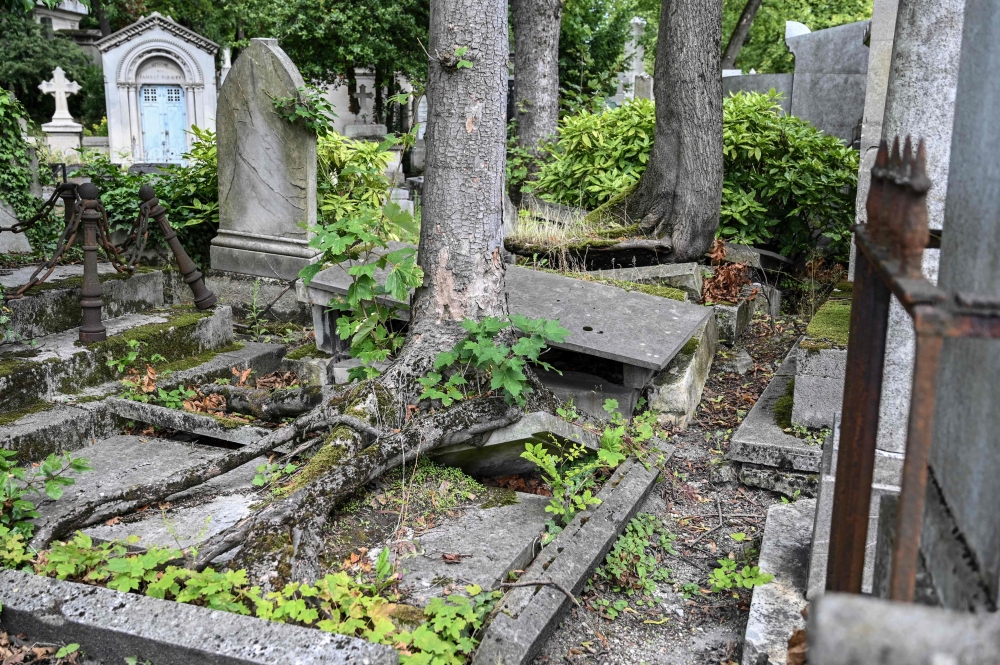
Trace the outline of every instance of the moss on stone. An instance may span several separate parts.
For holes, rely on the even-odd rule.
[[[354,431],[344,425],[334,429],[328,437],[323,447],[307,462],[302,470],[294,476],[289,484],[281,488],[281,494],[289,495],[302,488],[321,476],[331,468],[339,464],[345,455],[345,448],[335,442],[339,440],[343,440],[354,435]]]
[[[644,284],[636,282],[599,277],[591,274],[582,272],[566,273],[553,270],[548,270],[551,272],[579,279],[613,286],[628,291],[632,291],[683,302],[687,299],[684,291],[668,286]]]
[[[814,342],[826,342],[830,344],[829,348],[846,346],[848,342],[850,322],[851,306],[850,300],[828,300],[815,314],[807,327],[806,336]]]
[[[775,424],[783,430],[790,428],[793,425],[791,420],[792,416],[794,396],[794,385],[795,383],[794,378],[788,382],[785,394],[775,401],[773,409]]]
[[[695,335],[685,343],[680,352],[681,354],[688,355],[693,355],[697,350],[700,347],[701,339],[700,335]]]
[[[155,369],[162,374],[166,372],[175,372],[193,368],[212,360],[216,356],[220,354],[234,352],[243,349],[245,345],[239,342],[234,342],[230,344],[213,350],[206,351],[200,354],[165,363],[154,364]]]
[[[36,398],[20,409],[13,410],[0,413],[0,426],[9,425],[29,415],[53,409],[54,405],[38,398]]]
[[[285,358],[292,360],[299,360],[307,358],[331,358],[331,355],[319,349],[313,344],[306,344],[286,354]]]
[[[242,420],[231,418],[229,418],[215,414],[207,414],[211,417],[225,429],[234,429],[245,426],[249,423]]]
[[[487,509],[502,507],[519,503],[516,492],[514,490],[498,488],[496,492],[490,493],[487,499],[480,504],[480,508]]]

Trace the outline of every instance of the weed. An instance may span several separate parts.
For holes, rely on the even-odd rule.
[[[708,580],[713,594],[740,588],[750,589],[768,583],[773,580],[773,575],[761,572],[758,566],[747,565],[742,568],[738,567],[735,560],[727,558],[717,560],[720,567],[713,570]]]
[[[596,577],[610,585],[614,592],[624,592],[631,597],[636,594],[649,595],[655,591],[657,582],[666,582],[670,580],[671,571],[661,565],[663,555],[668,554],[676,555],[673,545],[675,538],[674,534],[670,533],[659,519],[648,513],[640,513],[630,521],[624,532],[616,541],[611,551],[607,556],[603,565],[596,570]]]
[[[33,534],[34,526],[30,520],[39,516],[34,503],[24,497],[33,494],[44,494],[53,500],[59,499],[67,486],[73,485],[76,481],[68,474],[81,473],[92,470],[87,459],[81,458],[72,458],[67,454],[60,456],[51,453],[42,463],[28,467],[15,465],[13,459],[17,456],[18,452],[0,449],[0,529],[8,530],[13,534],[29,537]],[[5,554],[0,549],[0,558]]]

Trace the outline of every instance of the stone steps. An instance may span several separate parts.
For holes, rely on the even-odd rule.
[[[204,354],[222,349],[233,349],[232,310],[228,307],[220,307],[213,311],[199,312],[191,308],[174,308],[154,310],[141,314],[130,314],[105,321],[109,339],[84,346],[78,340],[78,331],[74,329],[45,336],[34,341],[33,345],[23,344],[6,345],[0,354],[0,413],[8,414],[33,407],[40,400],[53,400],[58,394],[98,396],[100,392],[88,391],[118,379],[122,375],[107,364],[109,360],[125,357],[129,350],[128,340],[141,341],[140,353],[147,358],[157,354],[164,356],[167,363],[183,367],[185,360],[194,361]]]
[[[82,311],[80,306],[83,265],[59,265],[44,283],[31,289],[22,299],[9,301],[13,332],[20,339],[33,339],[70,330],[82,325]],[[98,269],[102,290],[102,321],[164,307],[165,278],[162,271],[142,268],[133,275],[122,275],[116,272],[110,263],[100,263]],[[0,284],[6,293],[12,293],[27,282],[37,266],[27,266],[3,272],[0,276]]]

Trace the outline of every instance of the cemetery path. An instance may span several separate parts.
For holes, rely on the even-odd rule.
[[[617,594],[595,579],[581,599],[608,644],[601,644],[576,616],[567,616],[534,661],[536,665],[567,663],[698,665],[727,665],[739,663],[751,596],[750,590],[712,593],[708,579],[718,560],[732,555],[741,566],[756,564],[768,506],[783,500],[778,494],[741,485],[725,457],[732,434],[763,391],[799,334],[793,320],[779,321],[775,333],[757,319],[740,344],[754,360],[754,366],[742,376],[732,366],[737,349],[718,351],[695,420],[686,431],[674,433],[669,442],[677,446],[667,472],[639,511],[657,516],[675,537],[676,556],[666,555],[661,563],[670,570],[670,582],[658,582],[651,596]],[[616,600],[629,602],[615,619],[608,619],[607,610]]]

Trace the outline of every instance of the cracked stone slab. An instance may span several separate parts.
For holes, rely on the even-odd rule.
[[[543,412],[528,413],[517,422],[491,432],[482,444],[463,442],[439,449],[432,454],[432,459],[440,464],[459,467],[467,474],[479,477],[489,477],[529,472],[537,468],[534,464],[520,458],[526,443],[543,443],[547,444],[573,442],[595,451],[600,447],[598,433],[570,423],[555,415]]]
[[[539,547],[540,537],[550,516],[545,510],[550,499],[538,495],[517,493],[518,503],[506,506],[468,511],[459,518],[428,531],[419,537],[420,555],[397,560],[403,571],[402,588],[411,594],[411,602],[422,607],[432,598],[443,594],[442,580],[451,580],[465,584],[477,584],[485,589],[497,589],[511,570],[522,570],[530,563]],[[458,553],[464,555],[458,563],[448,564],[442,558],[443,553]]]
[[[248,425],[237,427],[226,427],[215,418],[207,415],[176,409],[172,409],[157,405],[116,398],[107,398],[104,403],[109,412],[115,415],[129,420],[151,424],[158,427],[177,430],[243,445],[253,444],[269,434],[269,430],[259,427]]]
[[[633,457],[623,463],[598,494],[603,503],[579,514],[535,559],[520,577],[521,581],[549,581],[558,583],[573,594],[578,594],[587,579],[604,558],[614,542],[650,492],[660,472],[654,467],[647,469]],[[485,630],[481,644],[472,661],[473,665],[521,665],[531,662],[573,603],[563,592],[549,585],[513,588],[503,600],[492,622]],[[668,458],[673,451],[673,446],[663,445],[660,449]]]
[[[261,619],[92,586],[50,579],[18,571],[0,570],[0,600],[3,604],[3,630],[31,635],[33,639],[58,643],[77,642],[89,658],[108,663],[122,663],[126,657],[137,657],[138,662],[150,661],[158,665],[270,665],[279,664],[314,665],[334,663],[349,665],[396,665],[398,653],[391,647],[302,627],[265,621]]]

